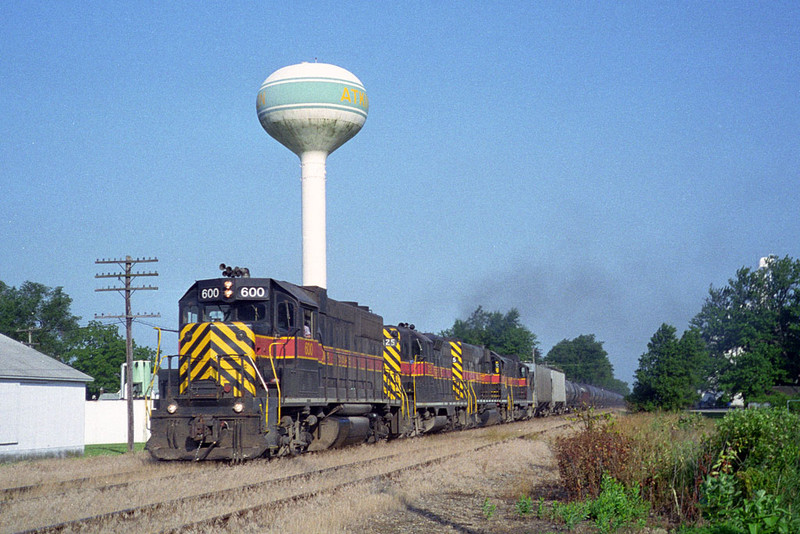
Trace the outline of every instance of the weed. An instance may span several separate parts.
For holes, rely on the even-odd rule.
[[[743,502],[741,506],[735,509],[732,515],[731,522],[736,526],[752,534],[771,533],[788,534],[800,531],[800,519],[793,517],[791,511],[782,506],[782,497],[768,494],[764,490],[757,490],[752,499]]]
[[[545,501],[543,497],[540,497],[538,501],[537,514],[537,518],[542,520],[545,516]]]
[[[552,508],[553,518],[562,521],[568,530],[573,530],[576,525],[588,517],[588,515],[585,503],[578,501],[572,501],[574,502],[566,503],[554,502]]]
[[[613,417],[611,413],[606,412],[597,414],[593,406],[575,413],[577,414],[570,419],[579,422],[583,426],[585,431],[591,432],[600,427],[604,427],[606,423],[611,422]]]
[[[533,509],[533,504],[531,498],[525,495],[521,495],[515,504],[515,509],[518,515],[523,516],[523,517],[532,513]]]
[[[494,515],[496,511],[496,505],[490,502],[488,497],[484,501],[482,507],[483,514],[486,520],[491,519]]]
[[[724,522],[730,511],[737,506],[741,498],[741,492],[737,486],[736,480],[732,472],[732,462],[736,460],[736,452],[726,447],[720,454],[711,471],[703,482],[701,488],[702,495],[700,506],[706,518],[714,522]]]

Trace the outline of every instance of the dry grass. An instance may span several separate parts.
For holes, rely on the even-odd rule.
[[[0,489],[38,484],[47,482],[71,480],[78,478],[106,475],[110,473],[117,473],[134,471],[146,468],[153,463],[148,453],[142,452],[117,456],[105,456],[78,458],[54,458],[38,460],[30,460],[0,465]]]
[[[244,464],[154,462],[144,453],[118,456],[24,462],[0,467],[0,484],[3,488],[111,474],[117,483],[131,482],[122,489],[78,488],[62,494],[56,492],[40,498],[14,498],[3,504],[2,532],[24,530],[153,503],[168,503],[178,497],[203,494],[271,480],[276,483],[227,495],[210,497],[184,505],[168,504],[159,512],[140,521],[124,521],[104,524],[100,531],[139,532],[172,528],[239,509],[311,491],[323,491],[342,483],[365,478],[413,464],[422,460],[562,424],[565,420],[549,419],[514,425],[357,447],[272,461],[257,461]],[[514,499],[531,493],[537,484],[556,483],[558,475],[548,446],[543,440],[514,440],[426,467],[407,471],[381,483],[364,483],[285,506],[268,506],[255,517],[244,517],[234,520],[225,529],[231,532],[296,532],[313,533],[373,531],[384,518],[410,513],[424,523],[419,511],[431,509],[438,499],[459,497],[473,500],[466,508],[461,504],[451,506],[468,515],[460,520],[481,519],[480,503],[485,497]],[[324,475],[313,475],[287,483],[277,479],[346,464],[358,464]],[[367,467],[363,461],[395,455]],[[386,522],[381,531],[391,531],[393,522]]]

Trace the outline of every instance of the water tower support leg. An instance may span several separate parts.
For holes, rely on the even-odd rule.
[[[320,151],[310,151],[301,154],[302,212],[303,266],[303,285],[327,288],[326,247],[326,173],[325,169],[327,153]]]

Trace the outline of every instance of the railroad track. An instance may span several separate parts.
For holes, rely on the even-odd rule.
[[[53,490],[57,491],[62,491],[79,489],[101,485],[107,480],[113,480],[114,477],[127,476],[136,476],[137,470],[124,471],[118,472],[113,474],[99,475],[59,481],[51,481],[0,489],[0,503],[13,500],[20,496],[35,496],[43,494],[52,494]]]
[[[177,532],[188,529],[203,531],[224,526],[234,519],[266,510],[312,499],[324,494],[334,493],[355,485],[374,483],[387,480],[409,470],[424,468],[457,456],[485,449],[515,439],[541,434],[569,424],[563,423],[555,427],[500,439],[489,434],[485,436],[471,436],[467,433],[449,434],[446,448],[460,448],[455,452],[441,453],[443,446],[438,442],[410,452],[393,453],[319,469],[313,469],[285,476],[268,478],[251,483],[234,485],[228,488],[154,502],[53,524],[31,527],[23,532],[52,532],[137,530],[136,525],[159,525],[163,532]],[[96,491],[122,490],[140,480],[90,487]],[[151,479],[166,482],[174,478],[174,484],[180,484],[181,477],[190,484],[192,480],[185,472]],[[88,477],[78,480],[79,484],[72,489],[97,483],[102,477]],[[260,467],[258,462],[250,462],[247,466],[252,472]],[[32,490],[11,489],[21,496]],[[478,442],[469,446],[461,445],[462,441]],[[503,431],[512,430],[511,426],[503,426]],[[401,440],[394,444],[414,440]]]
[[[511,437],[430,459],[387,471],[376,475],[367,476],[318,490],[314,490],[276,499],[253,506],[244,507],[233,511],[159,531],[159,534],[178,534],[188,531],[210,531],[225,530],[230,522],[234,519],[280,507],[312,499],[324,494],[338,492],[347,488],[364,484],[371,484],[389,480],[405,472],[431,466],[462,455],[487,449],[514,439],[524,439],[555,429],[549,429],[524,435]],[[566,423],[560,426],[569,426]]]
[[[100,491],[125,488],[139,482],[165,480],[178,477],[185,476],[189,473],[201,470],[204,464],[187,464],[187,468],[167,475],[159,474],[154,474],[142,469],[119,471],[111,473],[57,481],[49,481],[33,484],[12,487],[0,489],[0,504],[8,502],[18,502],[22,499],[49,499],[75,491],[84,491],[92,489]],[[118,481],[125,478],[124,482]]]

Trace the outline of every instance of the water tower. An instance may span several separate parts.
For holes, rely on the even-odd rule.
[[[326,251],[326,210],[325,189],[327,156],[355,135],[363,125],[368,115],[368,98],[362,83],[355,75],[338,66],[321,63],[302,63],[278,69],[266,79],[258,92],[257,105],[258,116],[262,126],[270,135],[300,157],[301,165],[303,264],[303,285],[327,288]]]

